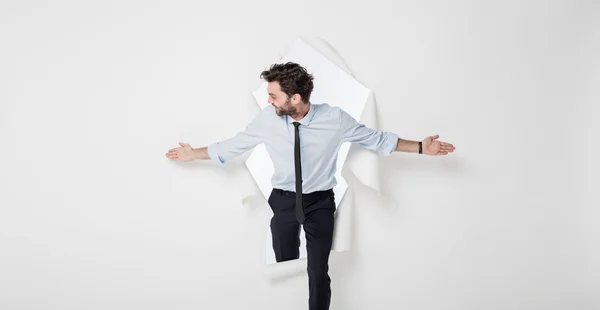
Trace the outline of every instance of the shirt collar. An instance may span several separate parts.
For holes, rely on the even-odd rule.
[[[302,119],[298,121],[301,125],[305,126],[309,126],[310,122],[312,119],[314,117],[316,108],[315,107],[312,103],[308,103],[309,105],[309,110],[308,112]],[[297,121],[288,115],[286,115],[288,124],[292,124],[292,123]]]

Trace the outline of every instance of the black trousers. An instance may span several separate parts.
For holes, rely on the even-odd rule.
[[[334,213],[336,209],[334,193],[332,189],[303,194],[303,203],[306,219],[303,225],[306,240],[307,260],[307,268],[309,284],[309,310],[329,310],[331,295],[331,280],[328,274],[329,268],[328,262],[332,244],[334,225]],[[277,262],[298,259],[300,250],[300,225],[295,216],[295,192],[285,191],[278,189],[274,189],[269,197],[268,202],[274,214],[270,222],[273,248]]]

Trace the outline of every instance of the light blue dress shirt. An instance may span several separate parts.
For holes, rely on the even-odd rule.
[[[326,103],[320,104],[311,103],[307,115],[300,121],[299,134],[301,147],[302,187],[303,194],[332,188],[338,183],[335,177],[338,152],[343,142],[357,143],[363,147],[387,156],[395,150],[399,136],[393,133],[375,130],[360,123],[341,108],[332,106]],[[291,191],[295,191],[295,177],[294,154],[295,128],[293,124],[296,120],[288,116],[278,116],[273,106],[269,105],[254,117],[244,130],[232,137],[209,145],[208,150],[209,157],[219,164],[223,165],[229,160],[250,150],[261,143],[265,144],[266,149],[274,165],[274,173],[271,179],[273,188]]]

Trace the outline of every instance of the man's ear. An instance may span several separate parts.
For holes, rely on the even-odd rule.
[[[296,95],[295,93],[292,97],[292,100],[297,104],[301,102],[301,97],[300,95],[296,93]]]

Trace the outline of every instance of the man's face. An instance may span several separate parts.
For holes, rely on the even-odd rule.
[[[280,86],[278,82],[274,81],[275,82],[269,82],[267,89],[269,96],[268,102],[275,107],[276,112],[278,116],[288,115],[292,116],[297,114],[296,103],[292,98],[287,96],[284,92],[281,91]]]

